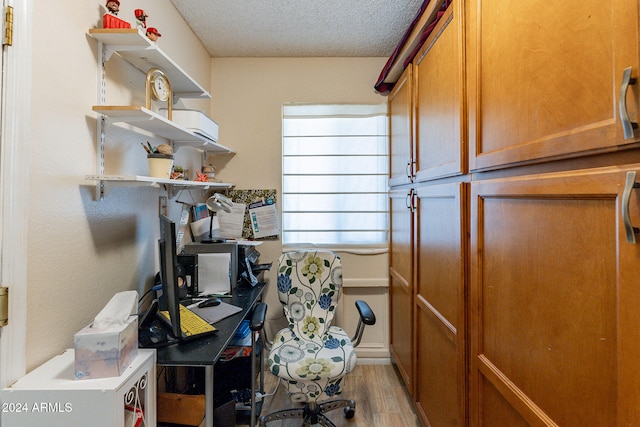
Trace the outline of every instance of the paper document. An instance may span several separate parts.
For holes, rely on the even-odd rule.
[[[246,205],[241,203],[234,203],[230,213],[223,211],[219,211],[217,214],[221,237],[233,239],[238,239],[242,237],[243,225]]]
[[[217,215],[212,217],[206,217],[191,223],[190,225],[192,233],[194,237],[195,241],[198,241],[209,238],[209,233],[211,229],[212,234],[212,238],[216,238],[220,237],[220,227]]]
[[[277,212],[275,204],[264,204],[260,202],[258,203],[252,203],[249,207],[250,220],[254,238],[261,238],[271,236],[279,235],[280,230]]]
[[[231,253],[198,253],[198,291],[202,294],[206,295],[213,294],[222,294],[231,292]]]

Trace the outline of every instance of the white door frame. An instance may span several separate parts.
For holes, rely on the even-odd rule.
[[[13,35],[13,46],[7,47],[4,56],[4,77],[1,90],[0,151],[0,283],[9,288],[9,324],[0,330],[0,387],[5,387],[25,374],[27,311],[27,224],[29,193],[29,150],[31,125],[32,27],[33,0],[3,0],[4,6],[13,6],[14,12]]]

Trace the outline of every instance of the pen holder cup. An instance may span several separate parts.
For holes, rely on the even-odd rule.
[[[149,170],[149,176],[157,178],[170,179],[173,163],[173,155],[159,154],[150,154],[146,157],[148,157]]]

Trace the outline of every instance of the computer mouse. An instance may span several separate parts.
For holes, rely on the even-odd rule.
[[[215,306],[219,305],[222,301],[219,298],[215,297],[214,298],[210,298],[206,300],[199,303],[198,306],[200,308]]]
[[[149,328],[150,335],[148,338],[151,343],[156,344],[164,339],[166,340],[166,335],[160,327],[153,325]]]

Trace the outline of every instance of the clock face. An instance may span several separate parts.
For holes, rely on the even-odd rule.
[[[167,118],[172,121],[172,110],[173,94],[171,84],[164,72],[156,68],[149,69],[146,74],[145,86],[146,92],[146,108],[150,110],[152,109],[152,100],[159,101],[166,104],[168,112]]]
[[[152,87],[152,93],[155,99],[162,101],[166,101],[169,99],[170,93],[168,82],[165,76],[161,74],[157,74],[151,79]]]

